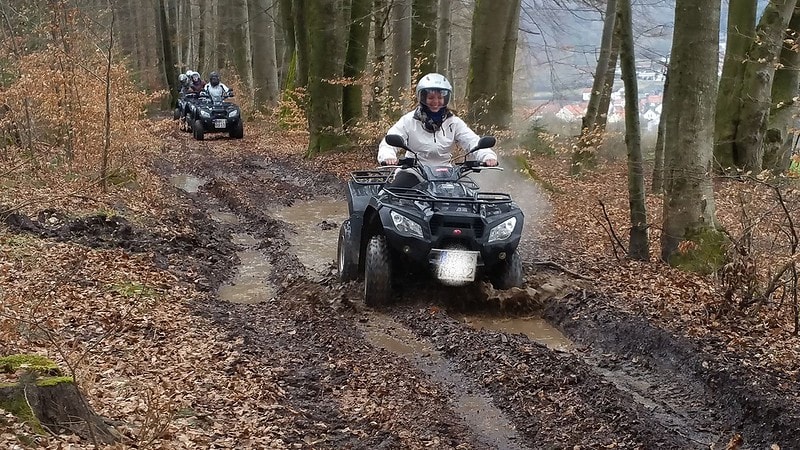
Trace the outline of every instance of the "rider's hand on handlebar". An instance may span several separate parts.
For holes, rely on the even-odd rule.
[[[398,164],[398,160],[396,159],[387,159],[383,161],[382,160],[381,165],[396,165]]]
[[[498,165],[498,161],[495,159],[491,158],[489,159],[488,159],[483,162],[485,166],[491,167],[496,166]]]

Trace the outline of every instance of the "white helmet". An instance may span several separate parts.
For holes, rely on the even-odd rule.
[[[185,75],[187,78],[191,78],[191,76],[192,76],[194,72],[191,70],[187,70],[185,74]]]
[[[189,79],[189,78],[186,74],[182,73],[179,76],[179,82],[183,84],[187,83]]]
[[[444,96],[444,105],[447,105],[452,94],[452,86],[445,76],[437,73],[431,73],[422,77],[419,81],[416,87],[416,97],[419,102],[424,105],[428,92],[432,90],[437,90]]]

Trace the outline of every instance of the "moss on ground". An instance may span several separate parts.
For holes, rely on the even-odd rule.
[[[69,376],[54,376],[50,377],[46,377],[40,378],[36,380],[36,386],[41,387],[50,387],[55,386],[62,383],[74,383],[73,377]]]
[[[687,230],[684,240],[692,244],[683,246],[683,250],[675,253],[670,260],[671,265],[687,271],[703,274],[712,274],[719,270],[726,262],[726,257],[730,244],[728,236],[722,231],[710,228],[698,228]]]
[[[0,408],[9,412],[20,420],[29,424],[36,433],[45,434],[45,430],[35,415],[24,395],[24,391],[17,385],[13,385],[6,388],[12,391],[12,395],[0,397]]]
[[[7,373],[13,373],[18,370],[23,369],[29,372],[33,372],[44,375],[62,375],[60,368],[50,359],[41,355],[31,354],[14,354],[9,356],[0,357],[0,371]]]

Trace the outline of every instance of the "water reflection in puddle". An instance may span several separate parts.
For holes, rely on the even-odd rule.
[[[170,180],[173,186],[177,187],[183,190],[188,193],[194,193],[198,192],[199,188],[205,184],[209,180],[202,178],[189,174],[178,174],[173,176],[172,176]]]
[[[210,211],[209,214],[212,219],[218,222],[232,225],[236,225],[240,224],[239,217],[235,214],[230,212],[220,211]]]
[[[336,256],[339,227],[348,215],[347,203],[343,200],[326,198],[307,201],[297,201],[293,206],[284,208],[275,212],[275,217],[285,222],[295,225],[296,232],[287,236],[293,251],[304,266],[317,272],[324,273],[335,260]]]
[[[513,449],[525,448],[518,441],[519,437],[514,426],[501,410],[492,405],[491,399],[471,391],[466,380],[457,372],[453,370],[447,360],[427,343],[418,339],[411,331],[387,317],[375,315],[365,325],[365,334],[368,341],[375,347],[384,349],[408,360],[438,383],[447,386],[450,390],[451,407],[478,435],[481,441],[492,448]]]
[[[232,237],[232,242],[250,248],[237,252],[240,263],[237,269],[237,273],[233,279],[219,288],[218,295],[221,300],[237,303],[244,303],[249,304],[267,301],[275,296],[275,290],[268,281],[267,277],[273,268],[262,252],[253,248],[258,242],[253,236],[245,233],[235,233]]]
[[[534,341],[544,345],[551,349],[566,352],[572,351],[574,347],[572,342],[562,333],[543,319],[538,317],[514,318],[482,317],[465,317],[460,320],[476,329],[483,329],[514,334],[522,334]]]

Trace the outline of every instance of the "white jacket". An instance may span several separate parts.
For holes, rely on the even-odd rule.
[[[228,93],[229,89],[226,85],[220,82],[217,86],[212,86],[210,82],[205,84],[204,90],[215,100],[221,100],[223,95],[224,94]]]
[[[474,147],[479,140],[479,136],[471,130],[463,120],[453,115],[444,120],[440,129],[433,133],[426,130],[421,121],[414,119],[414,111],[411,111],[400,118],[397,123],[388,130],[387,134],[397,134],[404,138],[407,146],[415,152],[420,163],[427,165],[448,165],[455,143],[466,151]],[[392,159],[397,159],[396,153],[397,148],[387,144],[384,137],[379,145],[379,149],[377,158],[379,163]],[[474,153],[470,158],[483,162],[489,159],[497,159],[496,153],[490,149],[483,149]],[[410,154],[406,157],[414,156]]]

